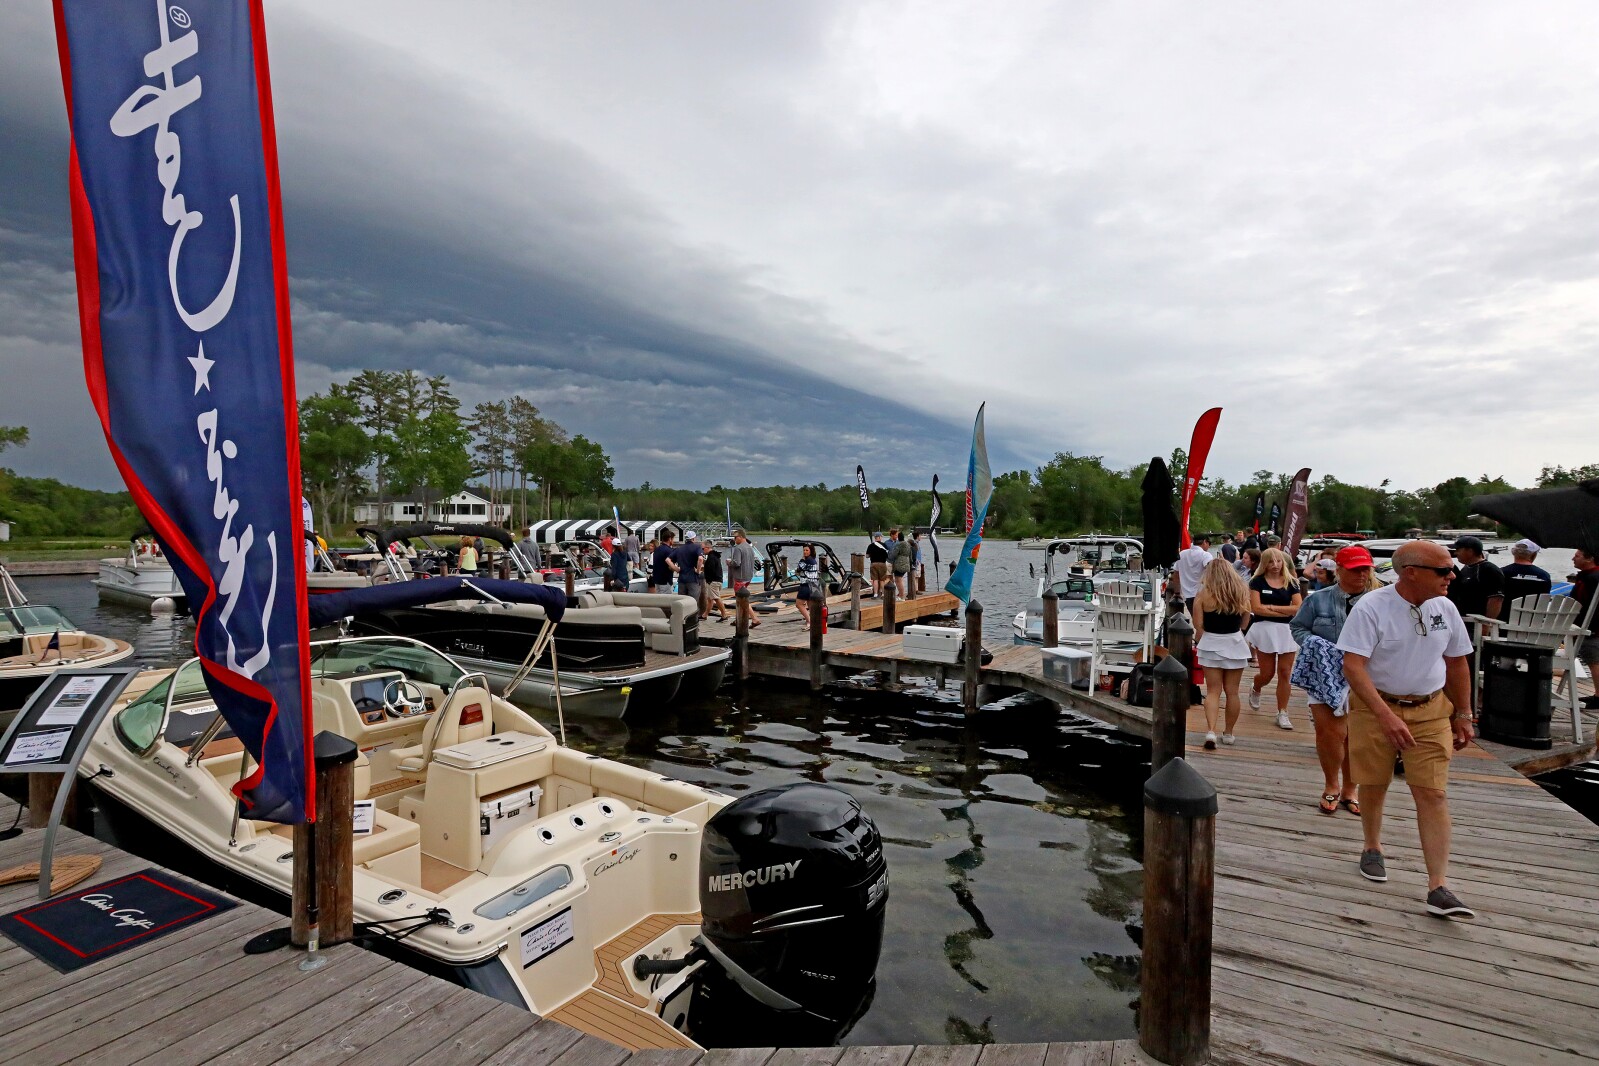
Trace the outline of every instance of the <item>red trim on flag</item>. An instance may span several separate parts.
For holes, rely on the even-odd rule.
[[[288,491],[293,527],[304,524],[299,508],[293,505],[303,496],[285,236],[281,203],[281,190],[263,7],[260,0],[252,0],[250,7],[251,34],[264,165],[273,267],[273,283],[277,317],[281,386],[284,406]],[[307,597],[304,538],[296,537],[293,550],[295,581],[295,614],[298,636],[296,643],[300,660],[301,714],[306,790],[306,821],[316,822],[315,772],[309,654],[309,635],[306,627]]]

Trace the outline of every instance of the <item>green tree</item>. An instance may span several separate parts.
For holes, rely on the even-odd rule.
[[[365,489],[366,482],[361,472],[372,459],[374,452],[372,441],[362,428],[362,406],[353,388],[332,384],[327,395],[315,394],[301,401],[299,407],[302,477],[317,514],[328,524],[349,522],[352,500]]]

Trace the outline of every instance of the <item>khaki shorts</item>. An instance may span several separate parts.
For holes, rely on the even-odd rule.
[[[870,576],[872,581],[882,581],[888,579],[890,575],[890,567],[889,563],[874,562],[871,565],[871,572]]]
[[[1407,725],[1415,741],[1414,745],[1403,753],[1404,773],[1407,784],[1443,791],[1447,789],[1449,766],[1455,751],[1451,718],[1453,706],[1440,692],[1426,703],[1412,707],[1389,706]],[[1348,740],[1352,779],[1356,785],[1387,786],[1393,778],[1396,749],[1380,727],[1377,716],[1355,693],[1351,691]]]

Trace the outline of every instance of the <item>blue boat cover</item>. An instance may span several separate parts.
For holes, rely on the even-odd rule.
[[[477,589],[503,601],[535,604],[543,608],[551,621],[560,622],[568,601],[564,590],[555,586],[476,577],[452,576],[382,584],[339,592],[309,596],[308,619],[310,627],[315,628],[331,624],[344,617],[385,609],[420,606],[455,599],[483,599],[472,590]]]

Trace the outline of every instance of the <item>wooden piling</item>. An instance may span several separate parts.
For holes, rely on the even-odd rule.
[[[1059,620],[1058,613],[1058,595],[1052,587],[1046,589],[1042,597],[1041,617],[1042,627],[1042,643],[1044,648],[1055,648],[1059,646],[1058,631]]]
[[[861,597],[861,588],[864,577],[857,572],[853,571],[849,576],[850,596],[850,621],[852,630],[856,632],[862,632]]]
[[[865,553],[855,552],[850,554],[849,569],[852,574],[866,575]]]
[[[1181,757],[1185,749],[1189,678],[1186,666],[1175,655],[1166,655],[1154,668],[1151,742],[1152,746],[1151,773],[1158,772],[1174,758]]]
[[[63,774],[32,773],[27,775],[27,828],[40,829],[47,827]],[[60,825],[75,829],[85,829],[85,824],[79,809],[79,791],[75,774],[63,808]]]
[[[826,609],[825,589],[818,583],[812,586],[812,596],[810,610],[809,643],[810,687],[813,692],[822,689],[825,680],[824,647]]]
[[[563,565],[565,592],[569,599],[574,596],[575,588],[575,572],[573,567],[569,561]]]
[[[979,680],[982,656],[982,617],[984,609],[979,601],[972,599],[965,606],[965,634],[962,652],[964,669],[962,693],[963,710],[968,713],[974,713],[979,707]]]
[[[920,593],[925,594],[926,590],[926,566],[923,564],[915,569],[915,577],[917,588]]]
[[[733,653],[735,676],[740,682],[745,681],[750,677],[749,658],[749,610],[750,592],[747,584],[743,584],[735,590],[735,637],[733,647]]]
[[[317,825],[295,825],[293,835],[294,858],[291,939],[298,947],[309,944],[309,905],[314,889],[318,912],[318,946],[324,948],[353,938],[353,850],[354,766],[360,751],[353,742],[325,730],[313,739],[316,771]],[[315,863],[308,862],[313,841],[315,848]]]
[[[896,631],[895,616],[897,590],[891,574],[889,579],[885,581],[882,592],[882,619],[881,632],[885,634],[892,634]]]
[[[1208,1061],[1210,1050],[1211,962],[1214,877],[1215,816],[1218,809],[1216,790],[1182,757],[1176,757],[1145,783],[1144,892],[1139,1043],[1143,1051],[1160,1062],[1180,1066]]]
[[[1189,619],[1181,614],[1169,615],[1166,627],[1168,652],[1186,667],[1191,653],[1194,629]]]

